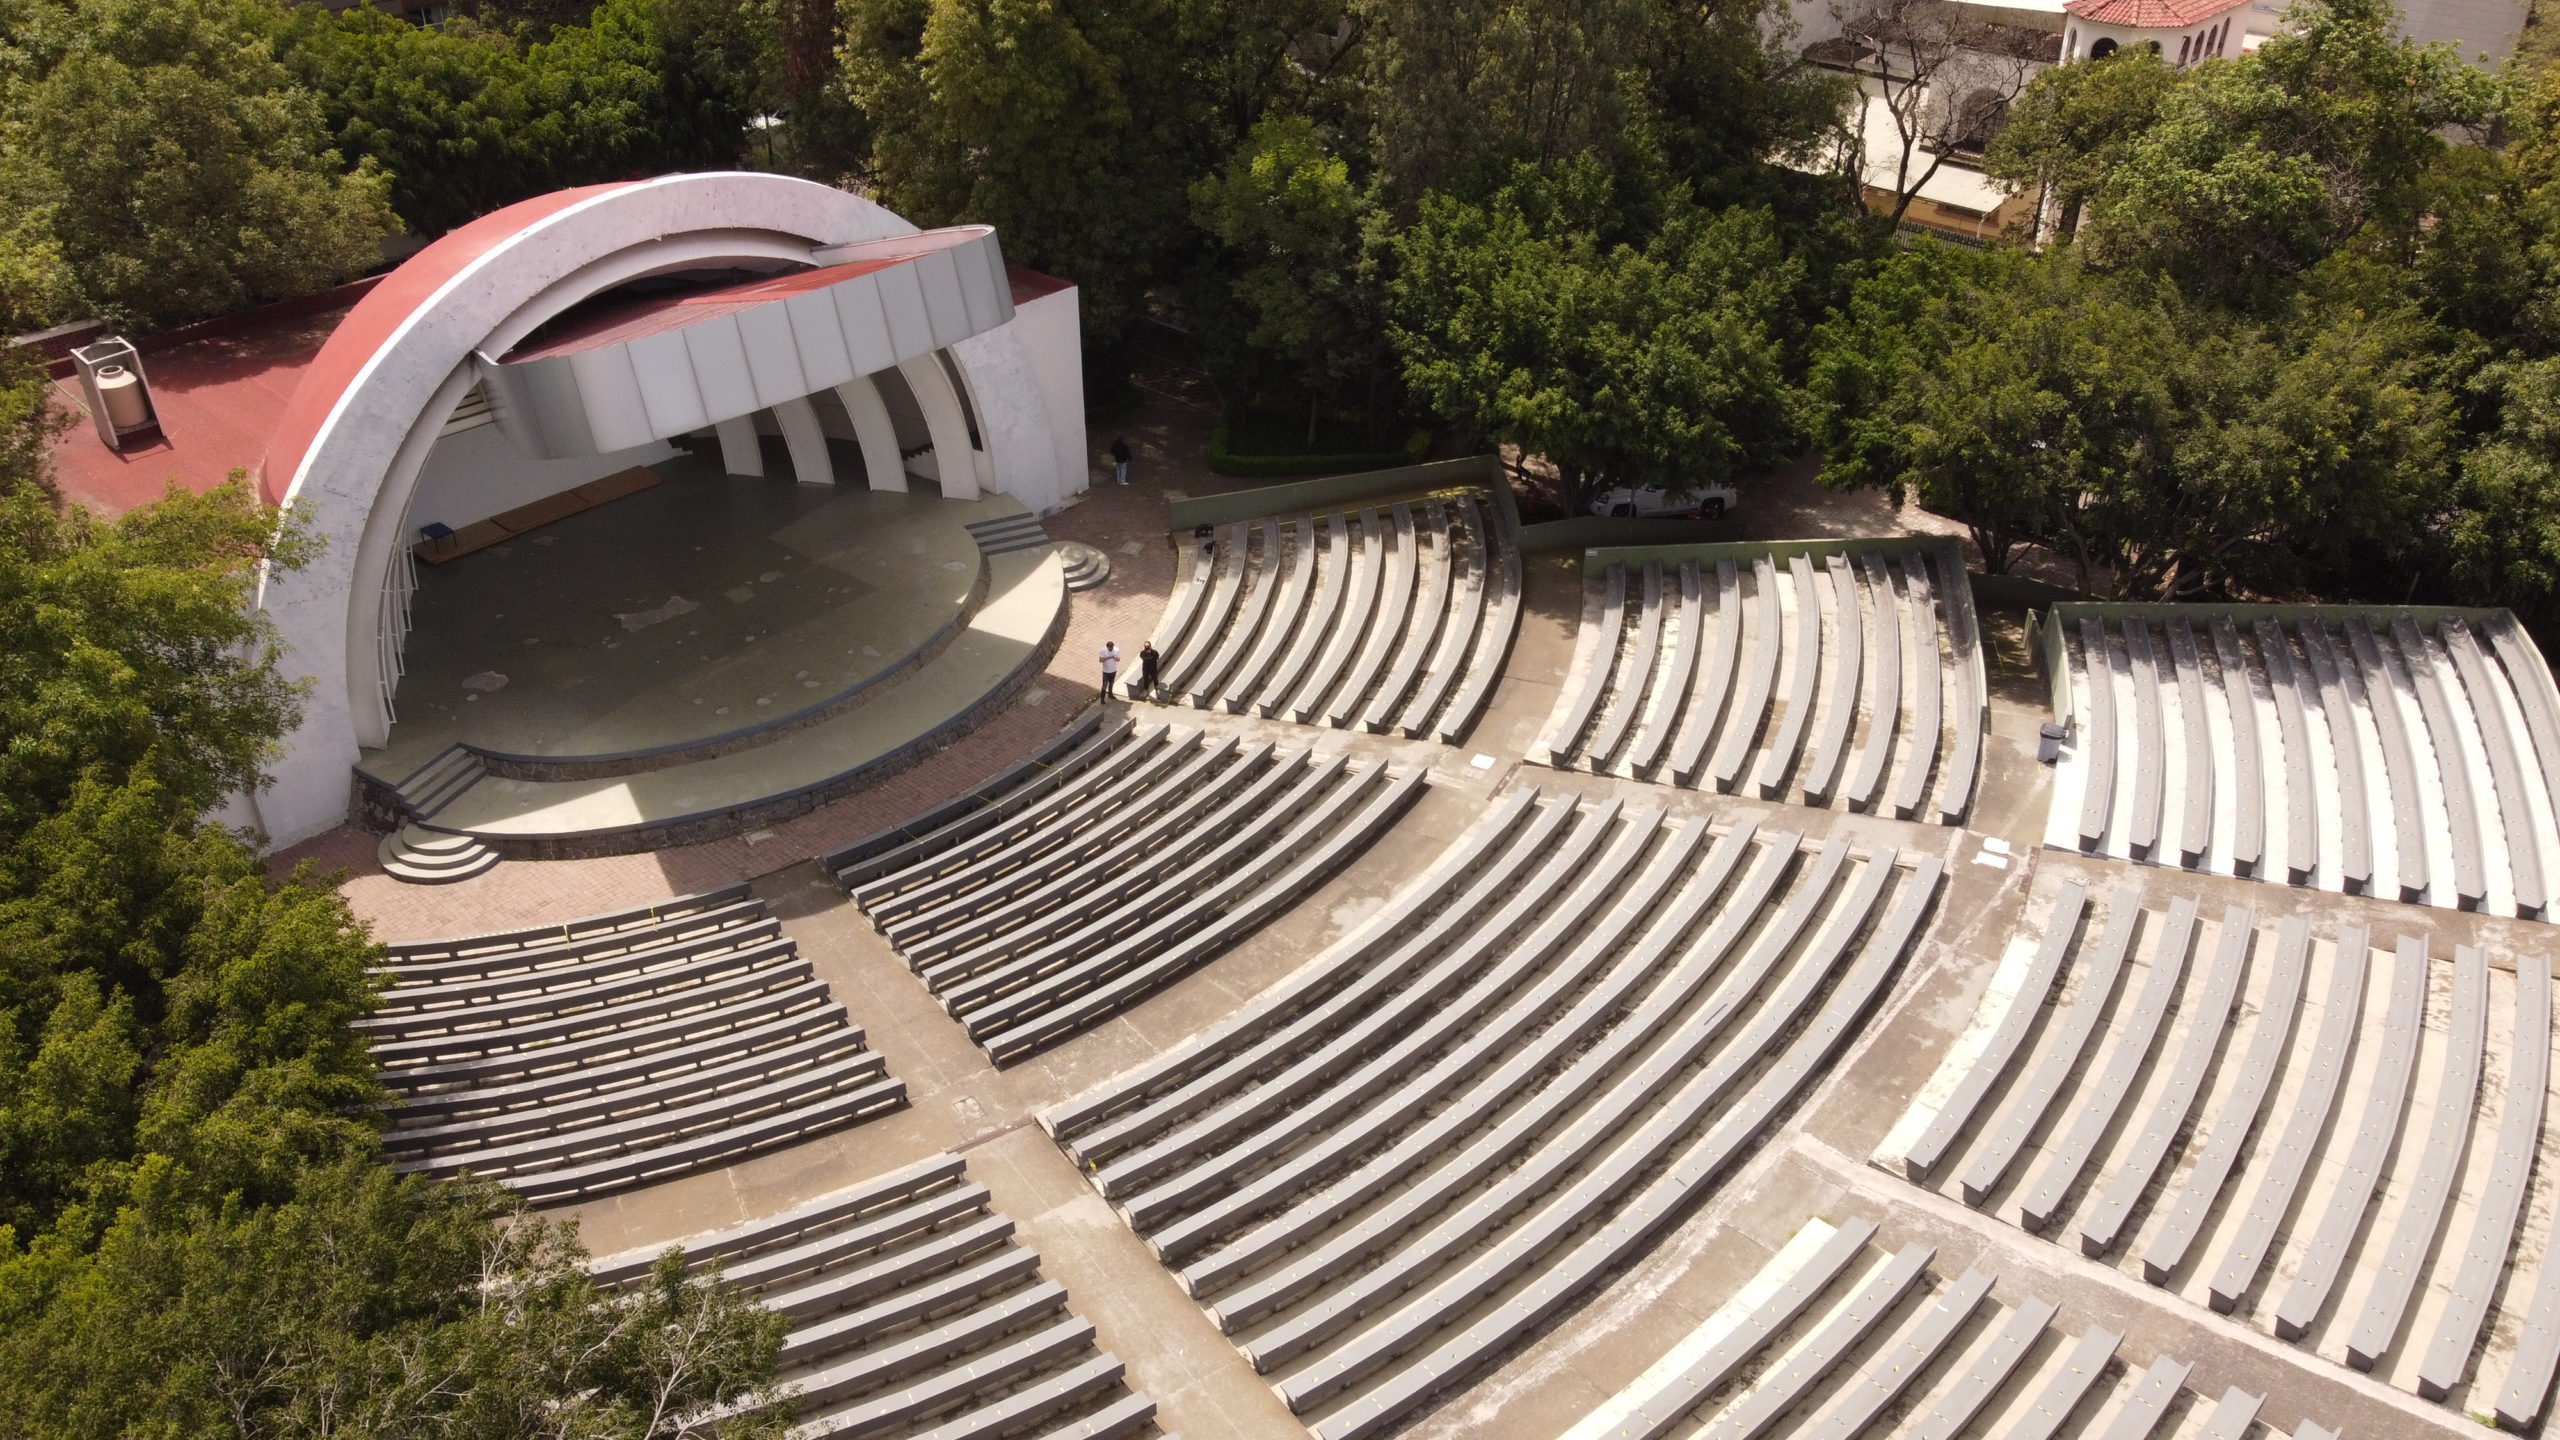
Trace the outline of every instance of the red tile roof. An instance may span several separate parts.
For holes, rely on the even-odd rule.
[[[2094,23],[2136,28],[2181,30],[2236,9],[2247,0],[2066,0],[2064,10],[2073,16]]]

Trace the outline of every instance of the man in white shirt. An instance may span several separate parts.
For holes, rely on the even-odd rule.
[[[1115,643],[1106,641],[1099,655],[1102,673],[1101,696],[1106,701],[1112,698],[1117,676],[1122,659]]]

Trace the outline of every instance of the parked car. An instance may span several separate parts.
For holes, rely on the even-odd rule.
[[[1603,492],[1589,505],[1590,513],[1598,516],[1628,518],[1688,517],[1718,519],[1738,502],[1738,492],[1728,487],[1707,487],[1696,491],[1679,495],[1657,488],[1618,488]]]

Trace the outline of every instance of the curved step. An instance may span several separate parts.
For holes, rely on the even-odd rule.
[[[496,850],[469,835],[425,830],[413,825],[384,836],[377,846],[377,858],[384,871],[396,879],[411,884],[447,884],[473,878],[496,866],[500,857]]]

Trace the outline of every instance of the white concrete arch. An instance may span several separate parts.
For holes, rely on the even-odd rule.
[[[256,820],[279,844],[320,832],[344,820],[360,746],[380,743],[389,726],[376,649],[384,575],[408,538],[408,502],[428,449],[470,382],[475,352],[500,353],[576,302],[641,276],[728,262],[781,270],[817,265],[819,250],[917,233],[912,224],[862,197],[787,177],[733,172],[671,176],[547,195],[491,214],[441,239],[385,279],[341,324],[307,373],[269,449],[261,482],[321,542],[317,557],[299,573],[268,576],[258,598],[284,645],[286,670],[310,683],[304,716],[255,804]],[[1061,423],[1055,385],[1007,385],[971,377],[981,414],[1022,408],[1029,415],[986,429],[990,486],[1045,512],[1084,488],[1082,469],[1061,467],[1055,444],[1018,442]],[[962,365],[1028,376],[1035,368],[1011,322],[954,348]],[[941,394],[957,427],[957,404],[944,381]]]

